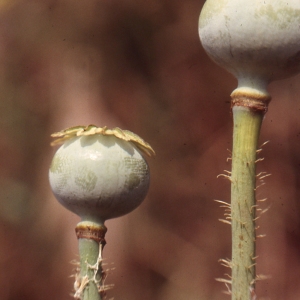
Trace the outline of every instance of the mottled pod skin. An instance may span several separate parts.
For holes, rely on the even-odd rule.
[[[271,81],[291,76],[300,71],[300,0],[207,0],[201,12],[199,20],[199,33],[202,45],[207,53],[215,62],[229,71],[239,80],[239,87],[244,87],[253,88],[264,91],[266,85]]]
[[[121,216],[132,211],[142,202],[146,195],[149,187],[150,177],[148,164],[142,155],[132,143],[121,140],[114,136],[105,136],[99,135],[74,137],[66,141],[57,151],[52,161],[49,173],[50,184],[54,194],[60,203],[68,209],[81,217],[83,221],[88,220],[103,224],[105,220]]]

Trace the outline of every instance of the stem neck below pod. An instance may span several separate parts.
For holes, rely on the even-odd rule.
[[[267,112],[269,103],[271,101],[271,97],[266,90],[247,87],[242,86],[244,87],[239,87],[232,92],[231,97],[232,98],[231,103],[232,108],[237,107],[242,107],[249,108],[250,111],[255,112],[260,112],[264,114]]]

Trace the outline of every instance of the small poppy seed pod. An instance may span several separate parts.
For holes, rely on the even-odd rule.
[[[54,156],[50,167],[49,176],[50,184],[53,192],[60,203],[68,209],[81,217],[82,221],[91,221],[102,224],[108,219],[114,218],[127,214],[136,208],[144,199],[149,188],[150,176],[148,164],[133,142],[121,139],[112,134],[109,135],[93,133],[79,136],[69,136],[65,133],[64,143],[57,151]]]
[[[215,62],[229,71],[238,79],[239,88],[252,89],[267,95],[266,88],[267,84],[271,81],[292,76],[300,71],[300,0],[251,0],[207,0],[204,5],[199,18],[199,33],[201,42],[205,50],[208,54]]]

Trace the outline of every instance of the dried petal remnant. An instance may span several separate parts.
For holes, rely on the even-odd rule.
[[[151,157],[151,156],[155,156],[155,152],[151,146],[141,138],[137,135],[132,132],[127,130],[123,130],[117,127],[109,130],[106,126],[102,127],[98,127],[94,125],[89,125],[87,126],[79,126],[71,127],[55,133],[51,134],[51,137],[57,138],[51,144],[51,146],[55,146],[63,143],[67,140],[74,137],[82,136],[86,136],[99,134],[106,135],[112,135],[122,140],[126,141],[131,142],[140,150],[144,153]]]

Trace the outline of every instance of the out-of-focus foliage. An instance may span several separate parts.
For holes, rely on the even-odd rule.
[[[201,48],[197,31],[198,16],[204,0],[155,0],[147,1],[91,0],[87,1],[65,0],[21,0],[0,2],[0,248],[0,299],[6,300],[71,299],[73,265],[69,262],[77,257],[77,243],[74,231],[78,219],[58,204],[50,192],[47,175],[53,151],[50,147],[50,133],[79,124],[95,124],[102,126],[127,128],[141,136],[153,146],[157,154],[155,160],[149,160],[152,179],[149,195],[143,205],[128,216],[107,222],[107,245],[104,250],[107,268],[116,267],[115,271],[109,273],[107,284],[115,283],[115,288],[108,292],[108,298],[127,300],[148,299],[167,300],[226,299],[221,291],[227,288],[214,280],[230,272],[218,264],[218,259],[230,257],[230,227],[217,221],[222,217],[222,210],[212,199],[229,200],[229,183],[215,177],[225,169],[230,170],[230,154],[232,129],[229,96],[236,84],[233,78],[212,63]],[[258,241],[258,272],[273,277],[257,284],[259,299],[291,300],[300,298],[298,279],[300,274],[300,220],[299,216],[300,174],[299,166],[300,126],[299,122],[300,104],[296,96],[300,93],[299,76],[283,82],[273,84],[270,89],[273,99],[263,125],[262,143],[271,140],[260,155],[267,159],[258,165],[259,170],[272,173],[265,187],[258,189],[258,198],[269,198],[262,208],[272,204],[271,208],[259,221],[259,234],[267,234],[266,238]]]

